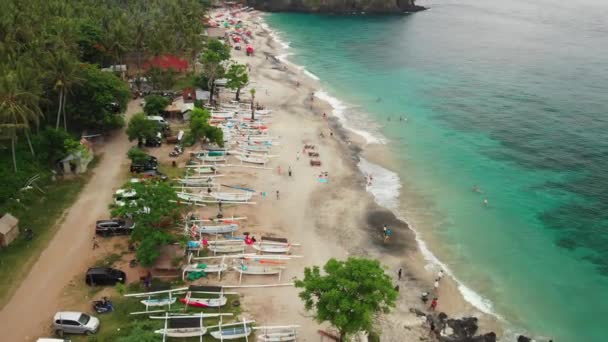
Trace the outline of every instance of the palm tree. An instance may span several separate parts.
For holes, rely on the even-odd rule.
[[[251,100],[251,121],[252,123],[255,119],[255,107],[254,109],[255,95],[256,91],[255,88],[251,88],[253,89],[250,89],[250,93],[252,97]]]
[[[24,131],[32,154],[35,154],[28,134],[30,123],[38,124],[39,120],[42,115],[39,105],[41,89],[32,74],[33,68],[29,65],[19,64],[9,66],[8,64],[0,65],[0,128],[8,133],[11,140],[11,148],[13,161],[14,171],[17,172],[17,166],[15,148],[17,135],[20,130]]]
[[[79,75],[79,63],[73,56],[66,52],[61,50],[52,56],[49,62],[50,77],[52,78],[53,88],[58,92],[58,109],[56,121],[56,128],[59,128],[61,118],[63,115],[64,128],[67,132],[67,120],[65,108],[68,94],[74,85],[82,84],[83,79]]]

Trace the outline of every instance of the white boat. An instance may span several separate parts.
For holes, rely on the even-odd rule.
[[[226,271],[229,267],[225,264],[205,264],[204,268],[199,267],[200,263],[196,263],[187,265],[183,268],[183,272],[195,272],[216,273]]]
[[[214,119],[226,119],[234,117],[235,113],[236,112],[220,111],[212,111],[211,113],[211,117]]]
[[[223,240],[219,241],[209,241],[209,247],[208,245],[209,250],[215,253],[228,253],[241,252],[245,249],[245,245],[244,241],[240,240]]]
[[[213,192],[209,195],[219,201],[236,202],[244,202],[248,201],[252,198],[253,194],[252,192]]]
[[[195,337],[199,337],[205,335],[207,331],[207,327],[187,327],[185,328],[174,328],[160,329],[155,331],[155,333],[165,335],[169,337],[182,338]]]
[[[292,330],[287,331],[287,330],[283,332],[269,332],[258,335],[258,341],[263,342],[286,342],[295,341],[297,336],[297,334]]]
[[[240,143],[238,147],[246,151],[257,152],[269,152],[271,148],[271,146],[267,145],[253,145],[242,143]]]
[[[213,225],[196,225],[192,228],[197,232],[203,234],[222,234],[235,232],[239,228],[238,224],[232,223],[231,224]]]
[[[193,297],[180,298],[180,302],[184,303],[186,305],[198,307],[219,307],[224,306],[227,302],[227,297],[223,296],[217,298],[191,298]]]
[[[279,274],[283,268],[279,266],[250,265],[241,264],[232,268],[238,272],[243,274],[256,275],[270,275]]]
[[[243,338],[250,335],[252,331],[251,327],[235,327],[233,328],[222,328],[221,330],[210,332],[211,336],[212,336],[216,339],[221,340],[231,340]]]
[[[198,155],[197,158],[198,159],[205,162],[225,162],[226,160],[226,156],[222,155],[218,156],[200,155]]]
[[[216,169],[212,167],[204,167],[200,166],[202,167],[196,167],[189,169],[199,174],[211,174],[216,173]]]
[[[236,155],[236,158],[243,162],[246,162],[256,164],[264,164],[268,163],[269,159],[268,157],[259,156],[243,155]]]
[[[266,253],[287,253],[291,250],[291,245],[289,244],[269,243],[265,243],[263,240],[262,242],[258,242],[254,244],[253,243],[253,248],[259,251]]]
[[[184,192],[177,192],[176,194],[179,200],[185,201],[188,202],[201,202],[205,199],[200,195]]]
[[[139,301],[143,304],[147,306],[164,306],[175,303],[177,298],[175,297],[170,298],[166,297],[167,298],[153,298],[145,300]]]

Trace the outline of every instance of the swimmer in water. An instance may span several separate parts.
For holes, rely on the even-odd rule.
[[[478,193],[482,193],[481,189],[476,185],[475,184],[472,188],[472,191]]]
[[[376,102],[381,102],[382,100],[379,96],[376,100]]]
[[[484,206],[486,206],[486,208],[489,204],[488,200],[486,199],[484,199],[483,202]]]

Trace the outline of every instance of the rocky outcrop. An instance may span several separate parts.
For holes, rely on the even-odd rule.
[[[274,12],[300,12],[323,13],[349,14],[353,13],[380,14],[402,13],[420,11],[425,9],[424,7],[415,5],[415,0],[248,0],[248,5],[260,10]]]

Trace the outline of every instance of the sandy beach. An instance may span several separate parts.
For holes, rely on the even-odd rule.
[[[428,329],[409,308],[429,311],[419,298],[423,291],[429,290],[439,298],[437,310],[453,317],[475,316],[480,318],[481,332],[494,331],[500,334],[496,318],[481,313],[464,300],[457,287],[457,283],[448,277],[442,278],[437,292],[431,291],[439,268],[431,268],[421,253],[413,232],[390,211],[377,205],[366,188],[367,179],[357,166],[360,155],[375,163],[391,164],[381,145],[367,145],[363,138],[342,128],[328,103],[312,95],[320,90],[320,82],[306,75],[303,69],[275,58],[285,53],[282,46],[262,23],[263,14],[255,11],[240,14],[239,19],[249,23],[249,29],[255,27],[253,45],[256,50],[255,56],[246,56],[244,51],[233,50],[233,59],[250,67],[251,88],[256,88],[255,101],[273,110],[273,116],[269,122],[272,136],[279,136],[280,145],[272,149],[271,154],[276,156],[267,166],[272,169],[254,172],[239,170],[242,184],[267,193],[268,197],[260,198],[257,205],[226,210],[230,213],[249,217],[245,230],[260,235],[280,236],[301,244],[293,253],[304,257],[290,261],[282,279],[287,280],[302,276],[304,267],[316,265],[322,266],[329,258],[344,258],[348,256],[365,256],[379,259],[401,290],[396,309],[391,314],[380,317],[382,341],[409,341],[428,336]],[[262,324],[300,324],[301,341],[319,340],[318,329],[324,328],[313,322],[311,314],[305,311],[295,288],[286,287],[263,292],[244,292],[244,303],[248,313]],[[304,144],[313,144],[323,165],[315,168],[309,164],[309,157],[301,155]],[[387,243],[382,242],[382,225],[392,227],[393,234]],[[317,178],[321,172],[328,172],[329,182],[321,183]],[[225,92],[222,96],[223,101],[233,100],[233,94]],[[403,269],[402,280],[396,279],[399,268]],[[258,279],[251,278],[246,281],[253,284],[259,283]],[[286,173],[290,167],[293,171],[292,177]],[[275,198],[276,190],[280,192],[280,199]]]

